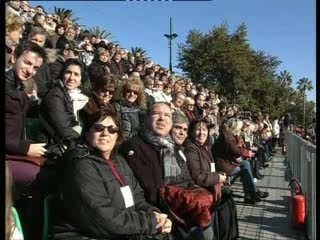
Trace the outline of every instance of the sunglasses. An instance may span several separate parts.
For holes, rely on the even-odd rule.
[[[107,89],[103,90],[99,93],[102,95],[106,95],[105,94],[109,93],[109,95],[113,95],[114,94],[114,90],[110,90]]]
[[[132,93],[136,95],[139,95],[139,91],[137,91],[128,89],[127,88],[126,93],[130,94],[128,93]]]
[[[35,13],[35,11],[27,11],[31,13]]]
[[[94,131],[99,132],[101,132],[105,130],[106,128],[110,134],[114,134],[119,132],[119,127],[113,125],[105,126],[102,124],[96,123],[98,124],[94,124],[93,127]]]

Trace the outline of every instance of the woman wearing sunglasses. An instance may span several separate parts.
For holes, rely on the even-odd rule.
[[[166,214],[162,214],[158,209],[147,203],[144,197],[144,193],[123,157],[117,154],[117,150],[119,145],[124,139],[118,114],[111,106],[107,106],[104,110],[92,116],[91,120],[84,125],[83,144],[76,146],[65,153],[61,170],[61,185],[59,192],[63,197],[60,201],[55,212],[59,214],[52,227],[53,239],[121,239],[125,240],[142,239],[152,239],[151,236],[159,233],[160,236],[164,236],[171,231],[171,223]]]
[[[78,112],[80,124],[81,126],[85,124],[85,123],[91,115],[97,112],[102,110],[104,107],[113,103],[113,99],[114,95],[117,85],[118,80],[117,76],[113,75],[100,75],[97,79],[97,81],[90,96],[89,95],[89,100],[85,106]]]
[[[123,128],[124,134],[126,139],[132,138],[133,136],[137,135],[142,122],[142,117],[144,116],[146,105],[146,98],[144,90],[144,85],[142,81],[138,79],[135,78],[127,80],[122,87],[121,92],[121,99],[116,103],[114,105],[116,109],[121,115],[121,123]]]

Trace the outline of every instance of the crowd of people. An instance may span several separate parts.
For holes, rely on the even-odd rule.
[[[217,204],[221,200],[217,193],[227,194],[223,190],[229,178],[242,177],[245,204],[255,204],[270,195],[256,188],[255,180],[264,178],[262,170],[267,167],[278,146],[282,145],[284,128],[277,118],[270,120],[269,113],[258,112],[246,117],[242,116],[239,104],[229,104],[228,99],[188,78],[178,77],[163,67],[139,56],[134,56],[119,44],[110,43],[82,30],[67,19],[61,22],[57,15],[45,12],[42,6],[31,7],[28,1],[8,1],[6,11],[6,154],[30,157],[48,157],[54,147],[59,146],[63,154],[57,165],[58,172],[57,193],[60,197],[51,230],[51,239],[171,239],[198,239],[185,234],[167,209],[163,207],[163,203],[159,193],[162,186],[169,185],[205,189],[216,194]],[[22,179],[21,175],[29,176],[17,183],[24,185],[14,197],[13,202],[31,193],[40,168],[27,163],[8,161],[13,180]],[[35,139],[28,139],[25,130],[25,123],[28,118],[38,118],[41,124]],[[202,229],[199,239],[214,239],[215,228],[211,225]],[[22,214],[22,224],[27,226],[27,214]],[[10,229],[8,239],[16,239]],[[9,227],[14,229],[14,220],[9,220],[13,223]]]

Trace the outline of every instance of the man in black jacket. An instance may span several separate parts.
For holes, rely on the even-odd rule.
[[[43,48],[32,42],[21,43],[14,51],[14,55],[15,61],[11,70],[6,72],[6,123],[6,153],[11,154],[34,156],[41,156],[46,152],[45,143],[33,143],[25,138],[24,127],[25,116],[30,106],[30,100],[25,92],[23,91],[24,87],[21,81],[26,81],[35,75],[42,64],[46,59],[46,54]]]

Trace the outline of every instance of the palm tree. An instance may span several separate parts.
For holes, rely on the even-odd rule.
[[[303,127],[305,124],[305,106],[306,96],[305,92],[307,91],[311,91],[313,89],[312,82],[312,81],[307,78],[302,78],[296,83],[298,84],[297,89],[301,93],[303,93],[304,105],[303,123]]]
[[[94,35],[98,38],[102,39],[106,39],[108,40],[112,38],[111,36],[112,34],[105,29],[97,26],[95,26],[93,27],[88,29],[90,33]]]
[[[137,47],[133,48],[132,46],[131,48],[131,54],[134,56],[136,60],[140,60],[141,61],[150,59],[147,55],[147,51],[142,49],[143,48]]]
[[[288,72],[285,70],[282,72],[281,70],[280,73],[277,77],[277,79],[280,83],[281,84],[285,85],[286,86],[290,86],[292,82],[292,75]]]
[[[73,24],[78,23],[76,22],[80,20],[80,18],[76,17],[74,17],[74,13],[71,9],[59,8],[54,7],[54,12],[58,17],[58,22],[61,23],[65,20],[63,19],[67,19],[71,21],[72,21]]]

